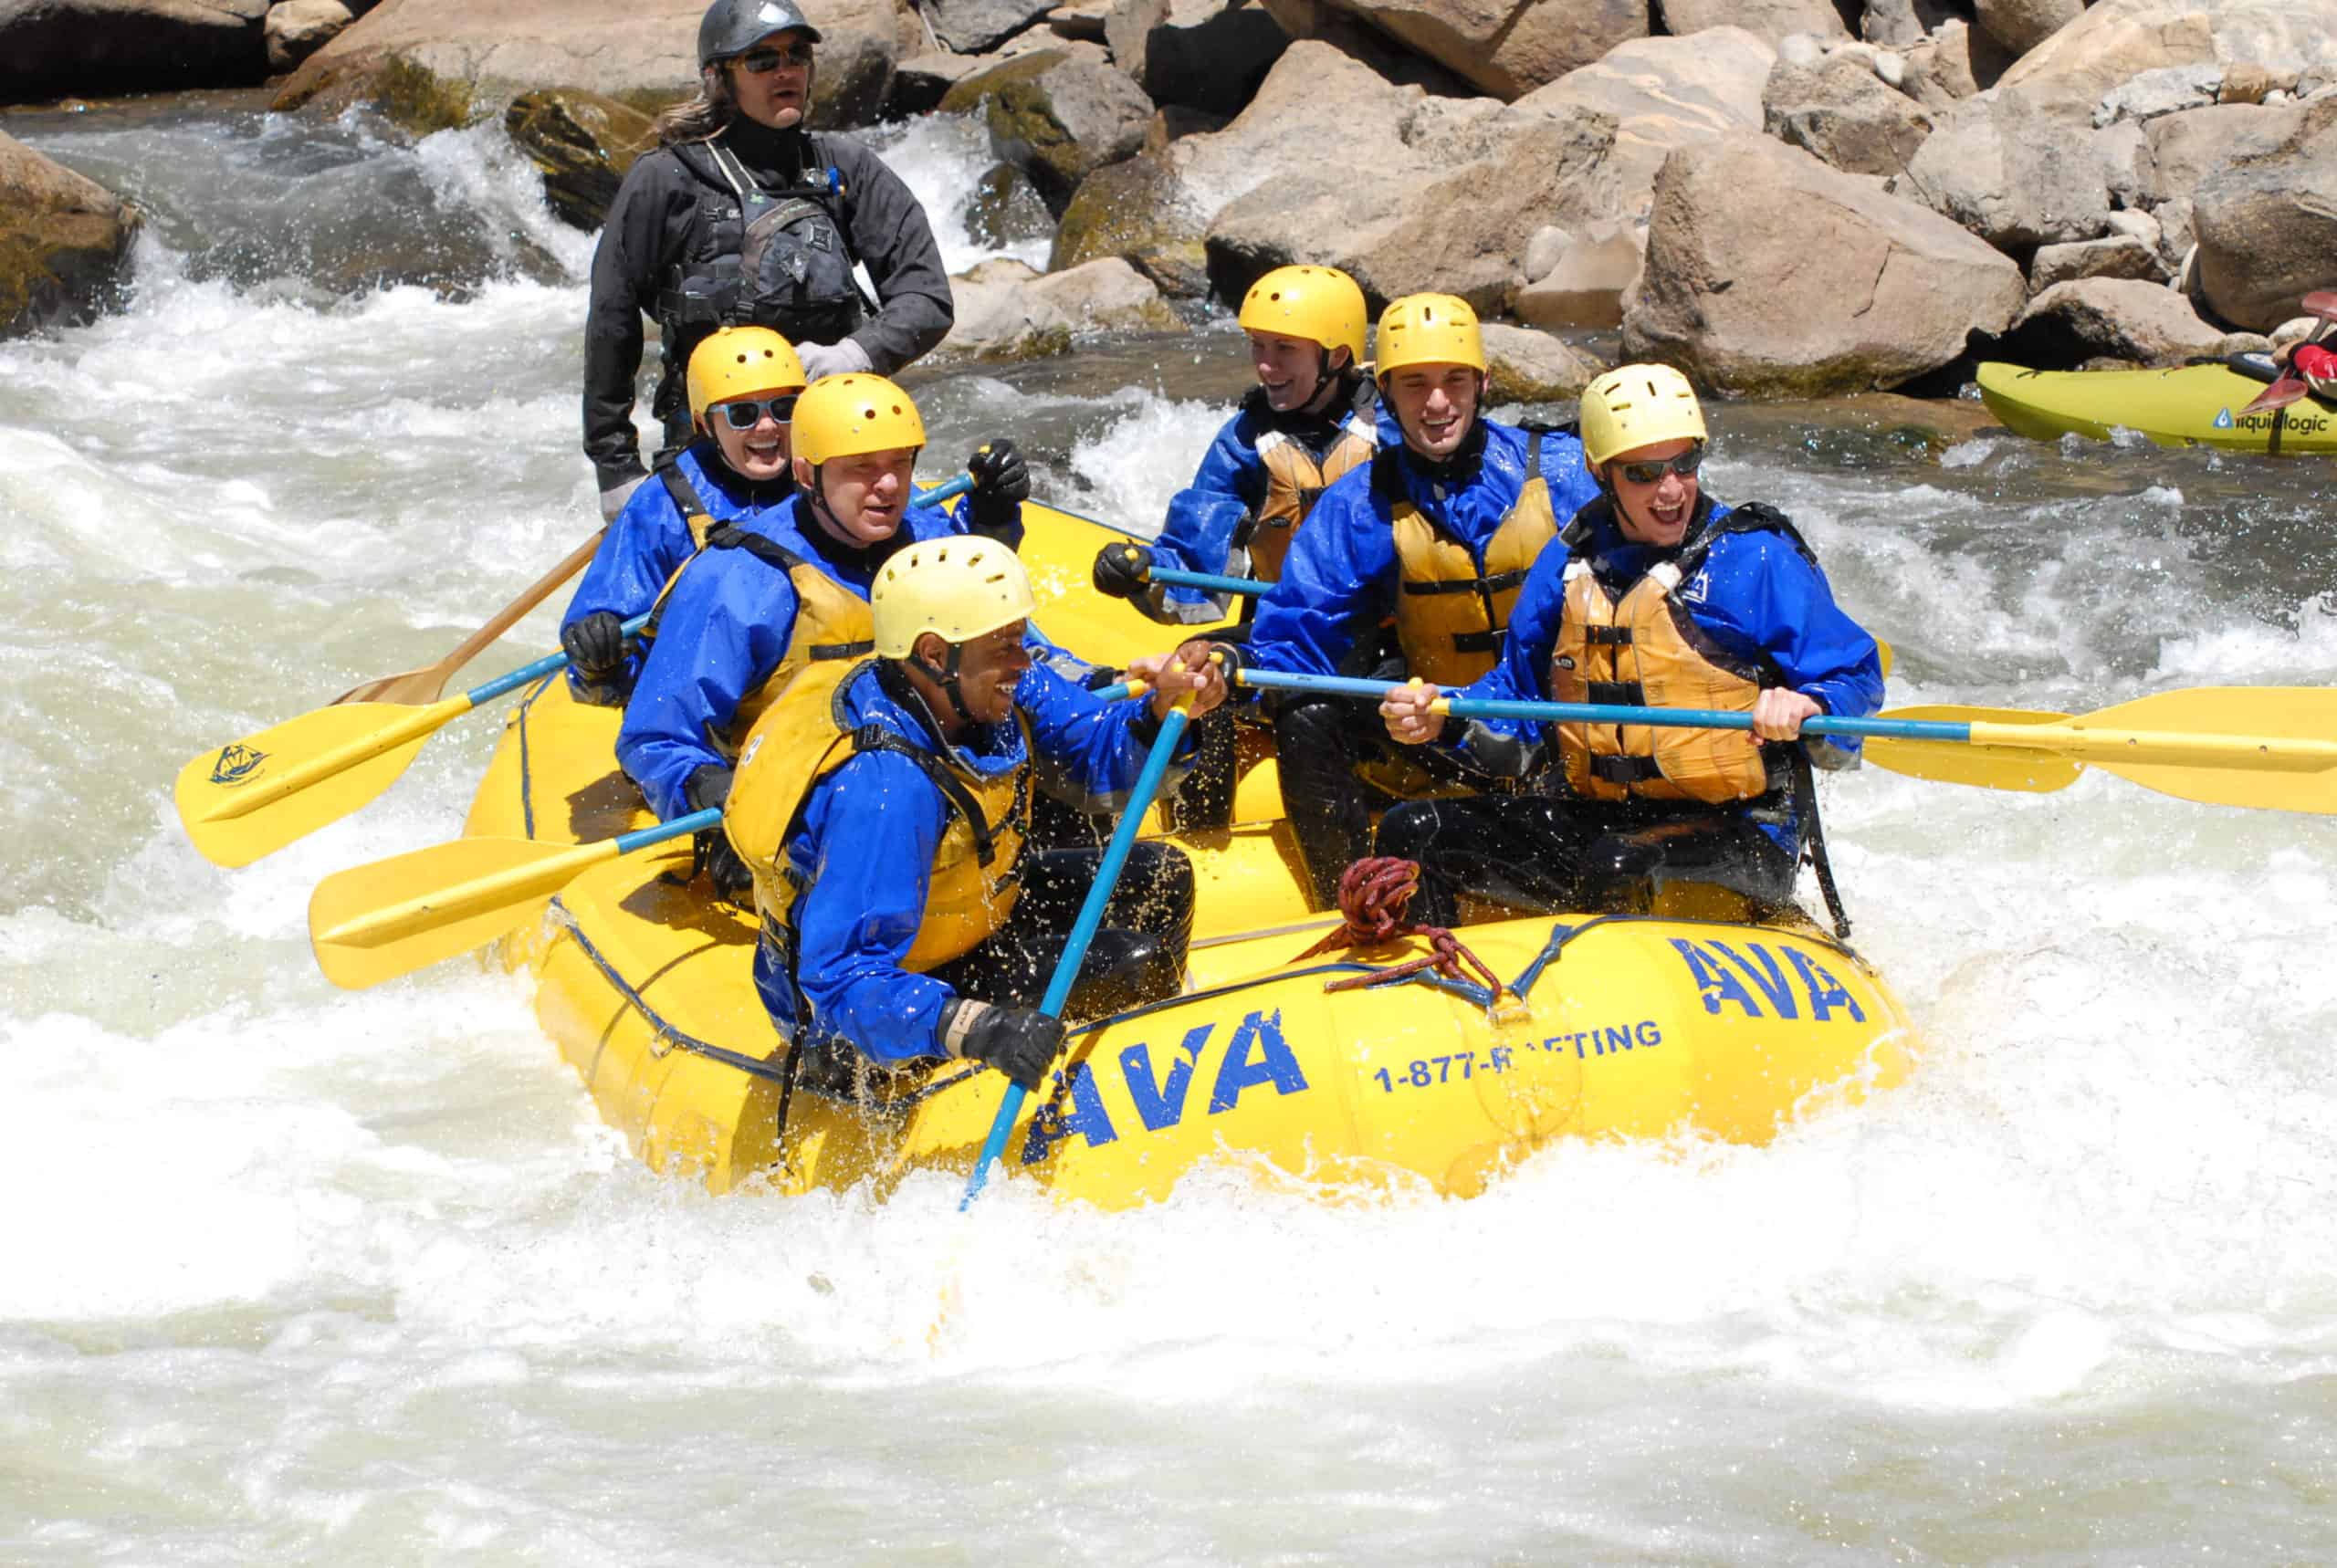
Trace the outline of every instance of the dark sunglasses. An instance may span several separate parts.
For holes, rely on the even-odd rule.
[[[1668,461],[1651,461],[1623,464],[1620,468],[1621,476],[1635,485],[1651,485],[1658,483],[1668,473],[1685,477],[1694,476],[1703,459],[1703,448],[1699,445]]]
[[[791,423],[800,394],[777,395],[767,400],[740,399],[725,402],[718,406],[730,428],[740,431],[750,430],[757,425],[767,412],[774,422],[783,424]]]
[[[812,59],[812,47],[806,42],[776,48],[759,50],[739,57],[736,61],[744,71],[755,75],[766,75],[785,66],[799,68],[810,65]]]

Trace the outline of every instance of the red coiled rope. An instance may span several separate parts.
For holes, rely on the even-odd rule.
[[[1418,889],[1421,868],[1416,862],[1397,857],[1368,857],[1353,862],[1341,875],[1337,904],[1345,923],[1296,957],[1298,962],[1333,951],[1383,945],[1405,936],[1425,937],[1433,948],[1432,954],[1386,968],[1326,983],[1325,991],[1340,991],[1399,980],[1430,968],[1452,981],[1466,980],[1462,967],[1464,961],[1497,997],[1507,989],[1491,969],[1447,928],[1417,925],[1405,919],[1406,909]]]

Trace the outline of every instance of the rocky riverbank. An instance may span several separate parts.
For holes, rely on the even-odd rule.
[[[981,115],[999,162],[982,184],[995,219],[1053,228],[1047,270],[996,263],[959,279],[959,323],[944,353],[1007,359],[1064,350],[1086,330],[1179,330],[1173,302],[1234,298],[1259,272],[1294,260],[1344,267],[1378,303],[1412,289],[1446,289],[1516,325],[1498,336],[1506,384],[1568,396],[1596,367],[1543,329],[1619,327],[1627,353],[1674,361],[1717,392],[1771,397],[1951,387],[1982,354],[2043,365],[2161,364],[2258,346],[2293,332],[2300,297],[2337,277],[2337,0],[813,0],[822,30],[816,120],[842,126],[941,110]],[[688,91],[699,0],[0,0],[0,102],[271,80],[278,110],[320,115],[366,102],[414,135],[498,116],[541,169],[556,212],[593,228],[660,107]],[[0,136],[0,332],[87,316],[109,302],[137,215],[110,193]]]

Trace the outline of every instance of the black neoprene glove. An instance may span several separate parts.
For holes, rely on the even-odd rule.
[[[622,670],[627,656],[627,641],[619,617],[612,611],[595,611],[564,626],[561,633],[561,645],[582,678],[603,681]]]
[[[1026,1092],[1038,1091],[1066,1035],[1061,1020],[1036,1009],[1001,1006],[960,996],[948,1003],[941,1019],[941,1036],[952,1055],[992,1065]]]
[[[1011,440],[998,437],[987,443],[969,458],[967,467],[975,486],[967,498],[967,522],[973,532],[1001,540],[1011,549],[1019,548],[1023,530],[1021,507],[1031,493],[1029,468]]]
[[[1098,551],[1092,569],[1093,585],[1099,593],[1116,598],[1131,600],[1145,590],[1153,560],[1153,551],[1141,545],[1124,541],[1104,545]]]
[[[752,875],[745,862],[732,847],[722,826],[718,825],[696,834],[694,841],[698,859],[722,898],[744,907],[751,903]],[[720,765],[707,765],[696,769],[686,785],[685,797],[693,811],[724,806],[734,779],[733,769]]]

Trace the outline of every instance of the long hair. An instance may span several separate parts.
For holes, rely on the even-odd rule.
[[[711,141],[728,126],[739,111],[736,94],[728,72],[718,66],[700,70],[697,94],[693,99],[667,109],[655,120],[655,130],[661,145],[670,146],[681,143]]]

